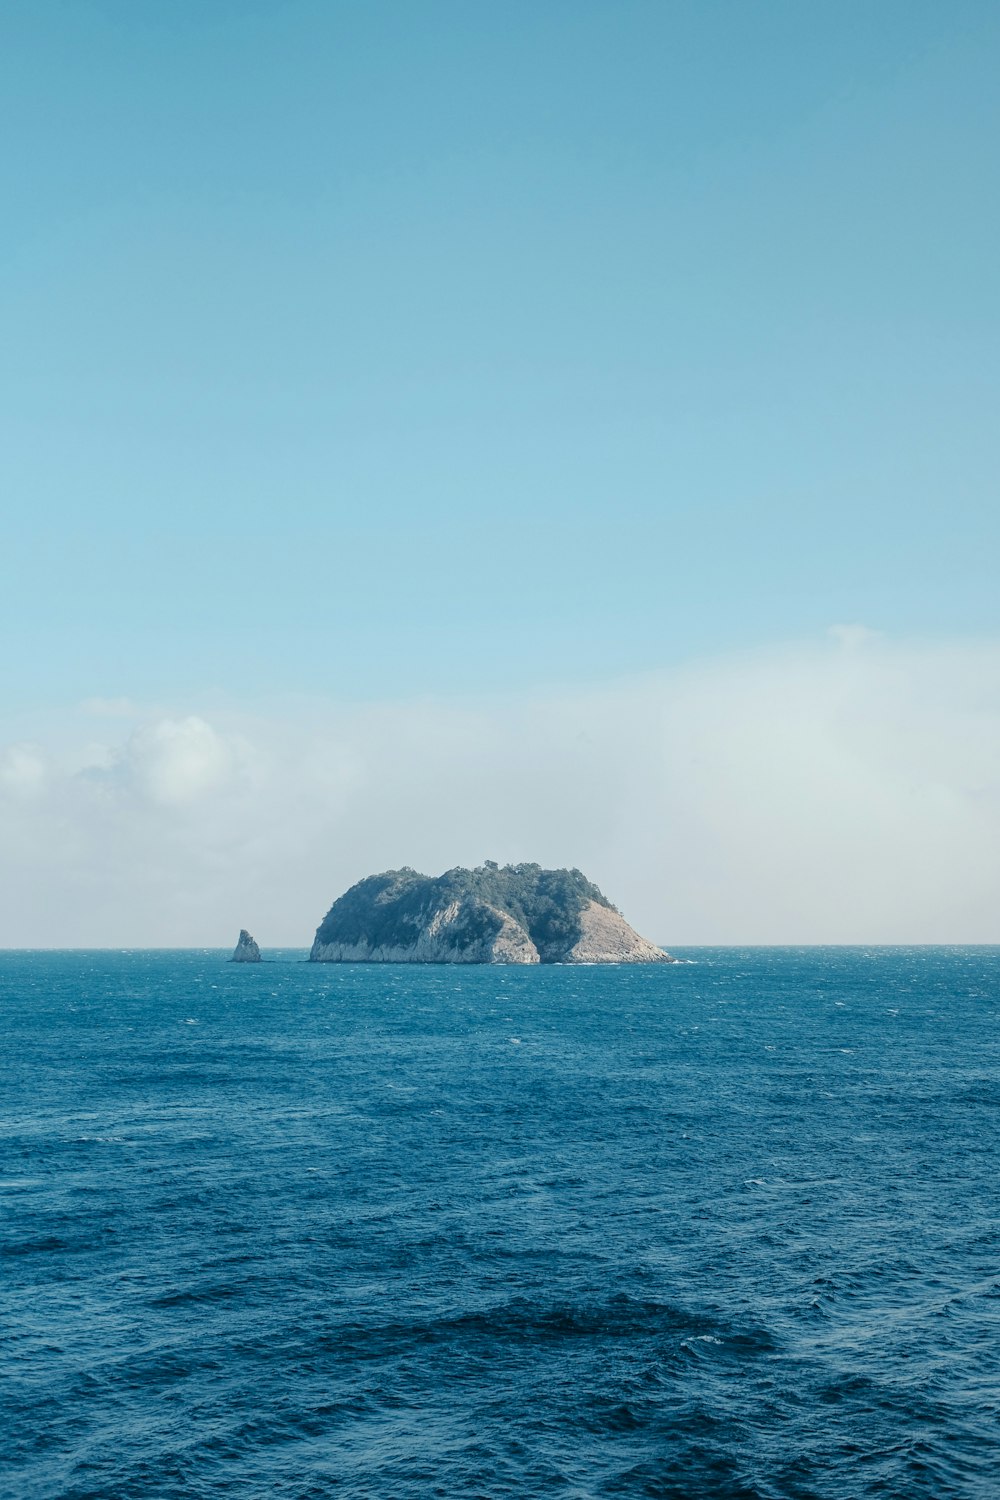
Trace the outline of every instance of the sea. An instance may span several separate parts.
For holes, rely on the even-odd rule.
[[[675,966],[514,968],[309,965],[297,950],[239,967],[216,951],[0,953],[0,1494],[7,1500],[255,1500],[658,1497],[662,1500],[996,1499],[1000,1482],[1000,948],[685,949]]]

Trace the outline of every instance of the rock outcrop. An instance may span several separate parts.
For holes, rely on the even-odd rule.
[[[239,963],[257,963],[261,962],[260,950],[255,940],[246,929],[241,929],[238,942],[230,962]]]
[[[658,963],[674,961],[665,952],[636,933],[594,884],[576,870],[542,870],[538,865],[499,866],[490,862],[476,870],[455,869],[433,879],[406,868],[363,879],[335,902],[318,929],[309,959],[314,962],[450,963],[474,964],[603,963]]]
[[[664,951],[638,934],[616,910],[592,901],[580,913],[580,936],[561,961],[568,963],[639,963],[673,961]]]

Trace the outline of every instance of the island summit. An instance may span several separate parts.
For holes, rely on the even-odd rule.
[[[499,865],[489,861],[477,869],[456,868],[431,878],[408,868],[372,875],[354,885],[334,903],[318,929],[309,957],[312,962],[457,963],[476,964],[605,964],[674,962],[670,955],[635,932],[597,886],[576,869],[543,870],[538,864]]]

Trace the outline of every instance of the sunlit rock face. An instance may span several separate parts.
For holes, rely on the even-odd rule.
[[[638,934],[616,910],[592,901],[580,913],[580,936],[560,961],[566,963],[654,963],[675,961],[665,951]]]
[[[237,963],[261,963],[261,957],[258,945],[247,929],[241,929],[238,942],[231,961]]]
[[[455,868],[438,877],[428,877],[406,868],[368,877],[355,885],[335,902],[318,929],[309,959],[315,962],[458,963],[468,964],[657,963],[674,961],[664,951],[635,932],[601,892],[578,870],[544,870],[533,864],[501,867],[490,862],[474,870]]]

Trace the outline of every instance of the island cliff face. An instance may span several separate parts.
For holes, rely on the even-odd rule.
[[[314,962],[452,963],[483,964],[594,963],[658,963],[674,961],[665,952],[635,932],[601,892],[577,870],[544,870],[533,864],[501,867],[489,862],[476,870],[454,869],[439,877],[427,877],[407,868],[372,876],[358,883],[336,901],[318,929],[309,959]]]
[[[261,963],[261,957],[259,947],[249,932],[245,929],[241,929],[238,942],[230,962],[241,963]]]

